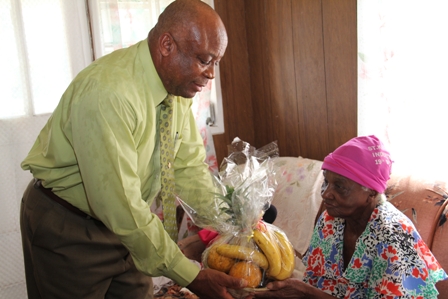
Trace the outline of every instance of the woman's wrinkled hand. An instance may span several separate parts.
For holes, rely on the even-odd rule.
[[[202,253],[203,253],[206,247],[204,243],[201,240],[198,235],[194,235],[186,238],[178,242],[178,246],[179,248],[186,257],[192,260],[194,260],[198,262],[201,262]]]
[[[251,293],[246,299],[261,298],[267,298],[271,299],[282,298],[295,298],[293,299],[307,298],[307,291],[311,287],[302,281],[294,278],[291,278],[286,280],[280,281],[271,282],[265,287],[269,290],[265,291],[260,291]]]
[[[267,284],[268,291],[258,292],[254,292],[249,295],[245,299],[261,298],[280,299],[278,298],[303,299],[337,299],[337,298],[318,289],[298,279],[292,278],[282,281],[278,281],[272,282]]]

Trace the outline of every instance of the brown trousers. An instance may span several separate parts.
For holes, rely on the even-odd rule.
[[[49,198],[36,186],[33,179],[26,189],[22,200],[20,220],[28,297],[30,299],[95,299],[99,298],[114,299],[122,298],[149,299],[153,298],[153,290],[152,279],[137,270],[128,251],[120,242],[117,237],[100,222],[93,219],[89,219],[73,213]]]

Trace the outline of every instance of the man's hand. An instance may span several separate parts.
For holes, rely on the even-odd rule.
[[[233,299],[233,297],[227,290],[227,288],[236,289],[241,289],[247,286],[247,282],[243,279],[235,278],[228,275],[222,272],[216,270],[210,269],[205,269],[200,271],[197,277],[186,287],[196,295],[202,299],[210,298],[211,299]]]

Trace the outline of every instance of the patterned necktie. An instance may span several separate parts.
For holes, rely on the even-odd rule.
[[[174,190],[175,183],[174,180],[174,169],[173,165],[174,153],[174,141],[172,137],[171,131],[173,111],[172,105],[173,99],[173,95],[168,95],[163,102],[161,109],[161,113],[159,122],[160,138],[160,149],[161,171],[161,194],[160,192],[163,208],[163,221],[165,229],[173,240],[177,243],[178,229],[177,231],[176,212]]]

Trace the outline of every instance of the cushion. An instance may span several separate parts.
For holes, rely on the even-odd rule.
[[[283,230],[286,234],[297,252],[302,255],[306,252],[310,242],[314,226],[314,220],[322,202],[321,191],[321,186],[323,181],[323,177],[321,169],[322,161],[308,159],[301,157],[280,157],[275,159],[277,187],[272,203],[277,209],[277,218],[273,224]]]
[[[444,192],[445,184],[430,180],[426,180],[423,178],[410,175],[392,175],[385,193],[389,201],[410,219],[414,224],[421,236],[428,246],[432,249],[434,234],[437,224],[437,218],[441,212],[441,206],[446,199],[439,193]]]

